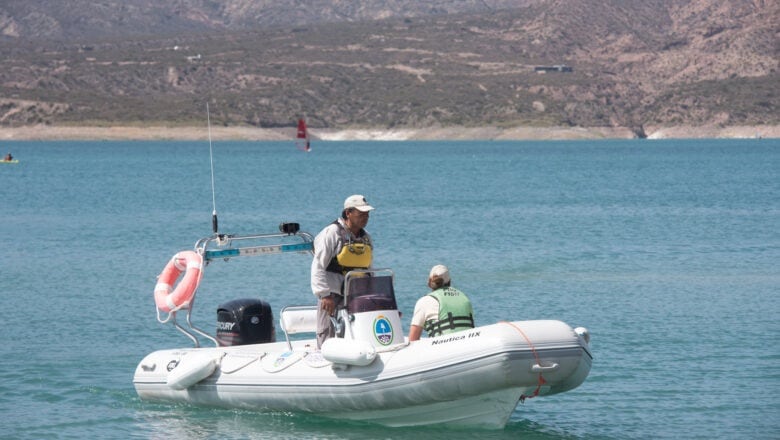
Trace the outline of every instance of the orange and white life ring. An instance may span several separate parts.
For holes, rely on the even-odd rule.
[[[199,284],[201,277],[203,259],[201,255],[193,251],[182,251],[173,256],[158,277],[158,281],[154,290],[154,297],[157,308],[165,312],[170,312],[189,307]],[[185,272],[182,279],[175,288],[172,287],[183,271]]]

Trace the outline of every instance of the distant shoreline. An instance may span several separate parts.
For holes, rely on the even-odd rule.
[[[351,141],[355,140],[376,141],[434,140],[536,140],[625,139],[638,138],[630,128],[612,127],[594,127],[588,128],[568,127],[431,127],[427,128],[371,129],[324,129],[310,128],[310,134],[313,140],[334,141]],[[208,127],[126,126],[98,127],[82,127],[38,125],[22,127],[0,127],[0,141],[25,140],[207,140],[209,136]],[[645,133],[649,139],[728,138],[780,138],[780,124],[771,126],[645,127]],[[211,127],[212,140],[283,141],[291,139],[294,134],[294,127],[269,129],[250,127]]]

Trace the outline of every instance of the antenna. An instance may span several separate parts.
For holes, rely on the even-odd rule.
[[[216,206],[215,187],[214,173],[213,152],[211,131],[210,124],[210,118],[209,105],[206,101],[207,118],[208,130],[209,146],[210,158],[211,178],[212,198],[213,205],[212,220],[212,225],[213,231],[216,236],[219,236],[218,231],[218,222]]]

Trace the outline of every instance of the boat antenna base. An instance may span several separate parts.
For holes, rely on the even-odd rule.
[[[279,228],[280,232],[287,234],[292,235],[296,234],[300,229],[300,227],[299,223],[293,223],[284,222],[280,223]]]
[[[230,242],[231,237],[232,239],[232,235],[228,234],[219,234],[215,233],[215,234],[217,245],[222,246],[228,245]]]

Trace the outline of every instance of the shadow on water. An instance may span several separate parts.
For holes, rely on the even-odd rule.
[[[562,439],[577,439],[582,437],[561,432],[531,421],[522,420],[509,422],[503,430],[460,429],[441,427],[412,427],[392,428],[367,423],[327,419],[312,415],[287,413],[259,413],[247,411],[197,408],[179,405],[173,406],[141,403],[136,410],[135,426],[131,430],[136,435],[142,432],[144,438],[158,439],[184,438],[196,440],[213,438],[228,439],[277,439],[281,440],[306,438],[327,439],[371,439],[404,440],[412,438],[424,438],[432,440],[447,440],[473,438],[492,440],[515,439],[519,438],[535,440]]]

